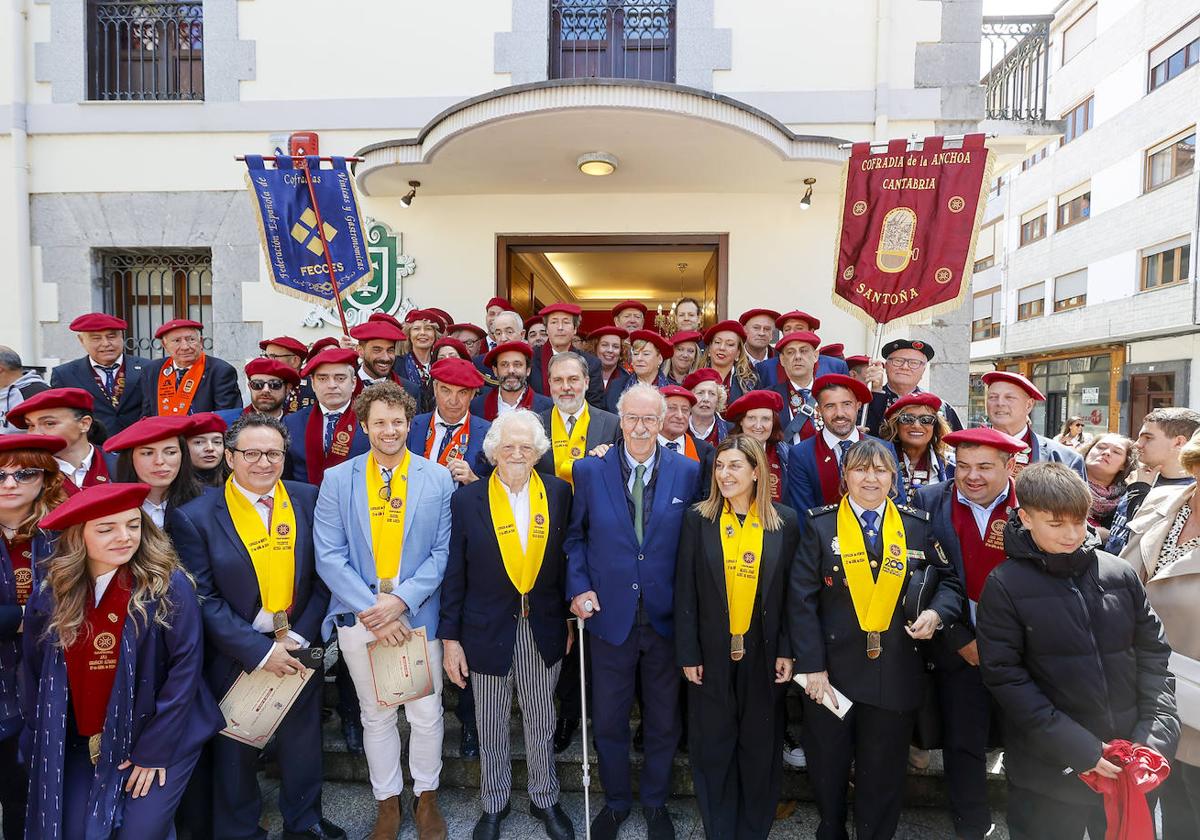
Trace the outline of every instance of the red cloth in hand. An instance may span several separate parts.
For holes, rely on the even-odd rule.
[[[1160,785],[1169,775],[1170,767],[1166,759],[1156,751],[1144,745],[1136,745],[1124,740],[1114,740],[1105,746],[1102,757],[1123,769],[1117,779],[1108,779],[1091,770],[1079,775],[1082,781],[1095,791],[1102,794],[1107,823],[1106,840],[1154,840],[1155,835],[1152,817],[1146,799],[1146,794]]]

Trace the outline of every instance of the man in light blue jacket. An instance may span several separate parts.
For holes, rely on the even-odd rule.
[[[404,704],[410,729],[409,762],[416,800],[414,818],[419,839],[445,839],[447,827],[435,801],[442,764],[443,720],[441,695],[442,643],[436,640],[442,578],[447,564],[450,529],[450,498],[455,486],[448,470],[406,449],[408,426],[417,410],[413,399],[397,383],[380,382],[366,387],[355,400],[353,410],[369,440],[370,450],[326,471],[315,510],[314,541],[317,571],[331,591],[330,608],[323,627],[326,638],[336,629],[339,645],[359,697],[370,780],[379,811],[373,836],[397,836],[401,824],[400,797],[403,787],[400,738],[397,728],[398,707],[378,705],[368,650],[370,643],[388,645],[406,642],[414,629],[425,628],[435,693]]]

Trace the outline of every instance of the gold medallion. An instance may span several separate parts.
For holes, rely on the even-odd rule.
[[[867,635],[866,653],[868,658],[872,660],[879,658],[881,654],[881,639],[879,631],[869,631]]]
[[[730,657],[732,661],[736,662],[742,660],[745,654],[744,639],[744,634],[732,634],[731,639]]]
[[[379,592],[383,594],[391,594],[394,590],[394,583],[392,579],[388,578],[389,579],[380,579],[378,586]]]
[[[98,733],[88,737],[88,747],[90,760],[93,765],[98,764],[101,748],[102,733]]]

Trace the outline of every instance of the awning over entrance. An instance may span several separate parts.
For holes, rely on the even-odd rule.
[[[410,180],[421,181],[421,195],[608,193],[705,193],[738,192],[804,193],[804,178],[818,178],[815,191],[837,194],[839,169],[847,155],[837,138],[797,135],[768,115],[735,100],[709,92],[667,84],[618,80],[560,80],[507,88],[467,100],[437,116],[416,137],[371,144],[357,153],[366,159],[355,168],[359,189],[367,196],[405,195]],[[580,154],[600,151],[617,157],[617,171],[606,177],[584,176],[576,165]]]

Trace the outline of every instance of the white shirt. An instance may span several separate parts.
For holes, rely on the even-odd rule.
[[[964,497],[960,491],[956,489],[957,500],[967,506],[971,512],[981,538],[986,538],[989,520],[994,509],[1006,501],[1008,494],[1008,486],[987,506],[980,505]]]
[[[554,411],[558,413],[564,424],[564,430],[567,430],[568,435],[572,433],[573,425],[578,423],[587,411],[587,405],[585,402],[576,412],[568,414],[563,412],[556,405]]]
[[[624,447],[622,450],[626,461],[630,469],[630,475],[627,485],[627,489],[632,493],[636,480],[636,470],[639,463]],[[645,467],[645,471],[643,475],[643,486],[648,485],[651,480],[656,463],[657,457],[657,447],[646,460],[640,463]]]
[[[862,522],[862,514],[868,510],[860,505],[847,495],[847,499],[851,507],[860,523]],[[876,523],[876,528],[881,529],[886,508],[886,501],[873,509],[878,516]]]
[[[441,416],[435,408],[431,421],[434,431],[433,445],[430,451],[431,459],[436,459],[441,446],[441,442],[447,431],[443,426],[446,422]],[[455,429],[455,432],[460,431],[462,425],[468,421],[466,413],[458,422],[459,429]]]
[[[503,389],[498,391],[497,407],[498,405],[498,416],[516,411],[520,406],[520,402],[524,395],[526,388],[517,394],[516,400],[511,404],[505,401]]]
[[[669,445],[673,443],[677,445],[675,451],[681,454],[685,454],[686,450],[686,433],[674,439],[668,439],[659,434],[658,441],[660,445],[670,448]]]
[[[102,384],[105,380],[106,374],[105,367],[93,358],[89,356],[89,361]],[[113,363],[116,367],[112,372],[114,379],[123,364],[124,358],[122,352]]]
[[[350,409],[351,401],[347,401],[342,407],[335,409],[327,409],[319,403],[318,404],[323,416],[327,416],[332,413],[343,414]]]
[[[118,569],[114,569],[96,578],[94,582],[94,606],[98,606],[108,586],[113,579]]]
[[[142,505],[142,509],[160,529],[164,527],[165,519],[165,513],[167,505],[167,500],[165,499],[159,504],[155,504],[147,497]]]
[[[523,551],[527,549],[531,515],[529,481],[525,483],[521,490],[514,494],[503,480],[498,478],[500,483],[506,493]]]
[[[705,430],[701,431],[695,426],[689,417],[689,427],[693,434],[698,439],[705,440],[712,433],[713,429],[716,425],[716,418],[715,415],[712,424]]]
[[[90,446],[88,452],[78,469],[65,460],[56,457],[55,459],[65,477],[69,480],[77,487],[82,487],[84,479],[91,466],[96,455],[96,450],[94,446]]]
[[[828,427],[824,427],[821,432],[826,445],[834,452],[840,467],[842,456],[842,450],[839,444],[843,439],[840,439],[831,432]],[[856,426],[849,436],[845,440],[854,443],[858,442],[861,438],[860,434]]]
[[[800,391],[802,389],[811,390],[814,380],[810,375],[808,382],[802,384],[797,382],[789,376],[788,380],[794,390]]]

